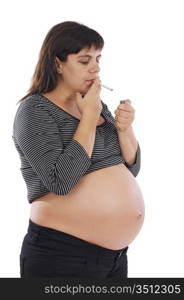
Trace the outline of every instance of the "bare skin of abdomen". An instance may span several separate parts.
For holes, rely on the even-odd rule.
[[[79,181],[67,195],[57,195],[53,193],[49,193],[41,197],[34,200],[31,205],[31,210],[30,217],[32,221],[40,225],[68,233],[91,243],[110,249],[115,250],[123,248],[129,245],[135,238],[141,229],[144,219],[144,214],[145,210],[143,197],[141,191],[135,178],[123,163],[95,171],[83,176]]]

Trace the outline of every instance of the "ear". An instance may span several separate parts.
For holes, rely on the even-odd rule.
[[[55,61],[56,66],[58,73],[62,73],[62,64],[60,59],[56,56]]]

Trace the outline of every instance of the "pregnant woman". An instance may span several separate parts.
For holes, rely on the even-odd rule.
[[[140,170],[140,147],[133,133],[132,124],[134,117],[134,110],[129,99],[117,107],[114,118],[105,103],[101,100],[100,95],[102,85],[99,75],[99,63],[104,42],[100,34],[85,25],[75,22],[67,21],[55,25],[48,33],[41,48],[39,58],[28,94],[20,100],[13,124],[13,139],[21,161],[21,172],[27,187],[27,197],[31,207],[28,228],[22,243],[20,257],[20,274],[21,278],[42,277],[60,277],[67,276],[71,277],[108,278],[112,277],[121,278],[128,276],[127,255],[128,246],[136,237],[142,226],[144,218],[144,203],[142,194],[135,178]]]

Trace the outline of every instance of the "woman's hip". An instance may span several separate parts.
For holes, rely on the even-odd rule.
[[[20,269],[21,277],[48,277],[75,276],[103,277],[107,276],[117,263],[127,263],[126,253],[129,247],[122,248],[124,249],[114,250],[108,249],[81,239],[72,235],[50,228],[38,225],[30,220],[29,221],[28,231],[23,240],[20,256]]]

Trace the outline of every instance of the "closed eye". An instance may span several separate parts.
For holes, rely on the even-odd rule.
[[[88,61],[86,62],[79,62],[83,64],[88,64],[90,62]],[[100,61],[97,61],[97,63],[100,63]]]

